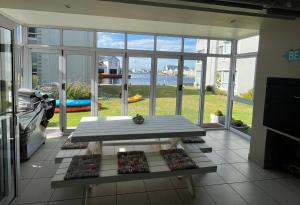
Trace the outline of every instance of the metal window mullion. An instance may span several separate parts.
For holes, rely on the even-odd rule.
[[[235,79],[234,79],[236,68],[236,60],[235,55],[237,52],[237,41],[235,40],[236,41],[232,41],[232,49],[231,51],[232,55],[230,63],[229,82],[228,88],[227,105],[227,109],[225,121],[225,129],[229,129],[230,127],[232,117],[233,101],[234,89]]]
[[[60,57],[59,75],[60,81],[59,91],[60,105],[60,112],[59,116],[60,120],[60,129],[62,132],[66,132],[67,122],[66,117],[67,119],[66,112],[66,90],[65,88],[63,91],[62,87],[64,83],[66,89],[66,78],[67,80],[66,71],[66,54],[65,54],[62,49]]]
[[[91,75],[91,93],[92,97],[91,110],[91,115],[93,116],[97,116],[98,110],[98,91],[97,87],[98,83],[98,73],[96,67],[96,55],[94,52],[92,55],[92,68],[90,73]]]
[[[177,84],[177,92],[176,107],[176,115],[181,115],[182,107],[182,103],[183,87],[183,75],[184,63],[184,59],[183,54],[178,61],[178,65]]]
[[[207,62],[207,58],[203,58],[205,59],[202,59],[202,65],[201,82],[200,97],[199,108],[200,111],[199,114],[198,122],[200,126],[203,126],[204,116],[204,112],[205,96],[206,76]]]
[[[129,62],[129,58],[127,53],[126,52],[123,56],[123,68],[122,85],[122,115],[128,115],[128,83],[128,76]],[[126,86],[126,91],[125,89]]]

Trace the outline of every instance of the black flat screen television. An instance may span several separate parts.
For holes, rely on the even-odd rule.
[[[266,92],[264,113],[264,117],[263,124],[268,127],[294,137],[300,138],[300,79],[282,78],[268,78],[267,81]]]

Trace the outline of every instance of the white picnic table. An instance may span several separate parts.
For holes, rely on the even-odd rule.
[[[101,117],[83,117],[80,122],[80,123],[74,132],[73,131],[72,142],[86,142],[97,141],[101,142],[103,141],[126,140],[146,139],[161,138],[177,138],[184,137],[201,136],[205,136],[206,131],[185,118],[179,115],[173,116],[149,116],[145,117],[144,124],[135,124],[130,116]]]
[[[130,116],[100,117],[83,117],[73,134],[71,140],[73,142],[87,142],[94,143],[95,151],[90,151],[89,154],[102,153],[102,141],[109,141],[133,140],[163,138],[171,138],[175,140],[173,146],[176,146],[181,137],[205,136],[205,130],[179,115],[173,116],[149,116],[145,117],[144,125],[135,124]],[[102,155],[101,171],[98,178],[92,178],[72,180],[63,180],[72,159],[68,158],[63,160],[56,174],[53,178],[51,183],[53,188],[74,186],[79,185],[84,186],[84,191],[83,204],[87,203],[88,186],[93,184],[135,180],[173,176],[185,176],[188,188],[194,197],[195,191],[192,176],[194,174],[201,174],[211,172],[215,172],[217,168],[215,164],[210,161],[199,149],[195,152],[187,151],[188,155],[198,164],[198,169],[193,169],[177,171],[171,171],[164,160],[158,152],[154,153],[146,153],[147,158],[150,168],[150,172],[142,174],[129,174],[123,175],[117,173],[117,162],[116,155],[110,156]]]

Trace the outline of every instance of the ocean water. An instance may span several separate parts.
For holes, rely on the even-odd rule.
[[[129,80],[129,84],[136,85],[150,85],[150,73],[133,73],[132,75],[131,73],[131,78]],[[161,74],[157,75],[157,85],[173,85],[171,86],[177,85],[177,76],[165,75],[159,75]],[[192,77],[184,76],[183,79],[183,84],[193,84],[195,79]]]
[[[150,81],[151,81],[150,77],[150,73],[133,73],[129,74],[131,75],[129,80],[128,83],[130,85],[150,85]],[[168,75],[164,75],[158,74],[157,77],[157,85],[167,85],[176,86],[177,84],[177,76]],[[120,84],[122,83],[122,79],[116,79],[104,78],[106,79],[102,79],[101,84]],[[183,79],[183,84],[188,85],[193,85],[196,78],[188,76],[184,76]]]

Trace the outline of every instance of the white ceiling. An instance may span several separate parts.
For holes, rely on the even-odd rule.
[[[189,10],[148,6],[126,4],[122,3],[105,2],[93,0],[4,0],[0,0],[1,13],[22,23],[29,24],[59,26],[89,28],[111,30],[118,30],[140,32],[162,33],[171,34],[217,37],[220,38],[240,38],[257,34],[262,22],[267,20],[258,17],[242,16],[237,15],[196,11]],[[67,4],[72,8],[65,8]]]

